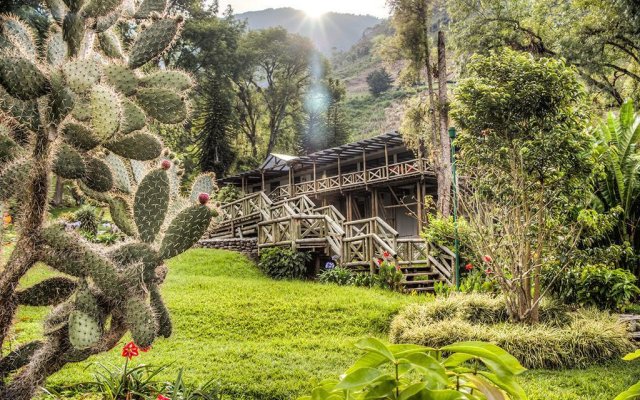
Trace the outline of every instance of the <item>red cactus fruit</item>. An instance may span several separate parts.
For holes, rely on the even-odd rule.
[[[207,193],[200,193],[198,197],[200,204],[205,205],[209,201],[210,197]]]
[[[161,164],[161,168],[165,170],[169,170],[171,167],[171,162],[168,160],[163,160]]]

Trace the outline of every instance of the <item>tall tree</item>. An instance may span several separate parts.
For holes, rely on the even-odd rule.
[[[626,97],[633,96],[637,98],[640,85],[640,32],[638,21],[638,2],[633,0],[518,0],[500,1],[474,0],[450,0],[450,10],[453,21],[453,31],[458,47],[468,55],[478,52],[485,54],[500,47],[509,47],[516,50],[526,51],[537,56],[564,58],[578,69],[582,78],[594,89],[605,94],[607,103],[622,104]]]
[[[266,112],[268,135],[266,150],[267,154],[271,153],[278,142],[287,117],[301,110],[303,93],[310,80],[310,61],[315,51],[311,42],[307,39],[297,35],[290,34],[282,28],[272,28],[259,31],[251,31],[243,37],[240,47],[240,53],[250,70],[246,73],[239,75],[236,83],[242,99],[240,106],[244,108],[243,123],[248,127],[253,128],[254,122],[255,98],[254,94],[258,94],[265,108]],[[256,136],[248,137],[253,146]],[[250,134],[255,135],[253,130]]]
[[[420,117],[420,120],[405,120],[406,135],[410,137],[408,142],[414,142],[420,157],[428,155],[437,175],[438,187],[437,210],[444,216],[449,216],[451,208],[451,187],[452,183],[450,155],[451,146],[448,131],[449,125],[445,42],[443,33],[439,33],[437,41],[438,57],[435,68],[432,58],[432,26],[439,27],[438,20],[442,13],[442,3],[434,0],[390,0],[389,4],[391,8],[393,25],[396,31],[395,41],[398,51],[394,52],[398,57],[409,61],[410,76],[421,76],[421,70],[427,83],[427,101],[418,103],[417,107],[426,107],[426,113],[418,111],[408,113],[409,116]],[[435,89],[434,79],[437,75],[439,86],[437,93]]]

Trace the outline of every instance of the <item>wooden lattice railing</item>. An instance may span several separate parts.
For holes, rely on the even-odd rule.
[[[232,202],[221,205],[219,220],[222,224],[260,216],[266,217],[273,202],[262,192],[258,192]]]
[[[408,239],[397,239],[397,252],[396,261],[401,266],[418,266],[426,264],[433,267],[436,272],[449,283],[453,283],[453,273],[455,266],[455,254],[449,249],[443,246],[427,242],[419,238],[412,238]]]
[[[343,245],[344,265],[351,267],[368,267],[373,271],[374,265],[374,259],[381,257],[386,251],[392,256],[396,256],[396,245],[398,232],[379,217],[372,218],[349,222],[344,223],[345,231],[345,237],[343,240]]]

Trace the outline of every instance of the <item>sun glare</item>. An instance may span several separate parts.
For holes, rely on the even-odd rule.
[[[315,2],[310,2],[301,7],[303,11],[304,11],[308,18],[312,18],[315,19],[319,18],[328,11],[320,4],[314,1]]]

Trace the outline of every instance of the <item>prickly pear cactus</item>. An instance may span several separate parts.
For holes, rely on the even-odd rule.
[[[158,336],[168,337],[172,330],[169,312],[163,302],[159,286],[168,272],[163,261],[187,250],[205,233],[215,212],[207,200],[217,190],[213,175],[198,176],[188,197],[180,196],[181,171],[161,142],[148,128],[149,124],[182,124],[189,116],[188,94],[194,80],[184,72],[157,68],[155,62],[175,41],[183,24],[182,17],[166,15],[167,0],[142,0],[136,9],[133,0],[47,0],[50,25],[46,37],[38,37],[35,30],[15,16],[0,14],[0,205],[18,198],[25,206],[18,221],[20,236],[8,264],[0,267],[4,275],[0,282],[0,344],[2,348],[18,305],[55,306],[44,322],[44,338],[0,357],[0,398],[29,399],[45,378],[68,362],[78,361],[115,346],[127,331],[141,348],[150,346]],[[108,249],[90,243],[56,223],[43,224],[51,174],[73,181],[82,192],[109,208],[113,221],[131,239]],[[19,279],[39,261],[65,275],[48,279],[26,289],[17,289]],[[137,28],[129,53],[124,51],[117,25]]]

